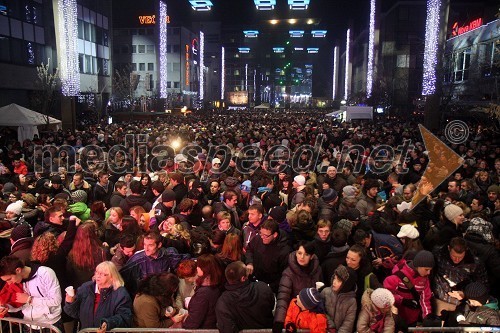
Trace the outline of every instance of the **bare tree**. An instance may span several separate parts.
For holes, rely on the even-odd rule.
[[[60,92],[60,83],[59,72],[57,67],[55,71],[50,71],[50,59],[48,59],[47,64],[42,64],[36,68],[37,70],[37,77],[35,83],[36,90],[32,96],[32,100],[31,103],[34,108],[46,117],[46,126],[49,127],[49,115],[57,96]]]

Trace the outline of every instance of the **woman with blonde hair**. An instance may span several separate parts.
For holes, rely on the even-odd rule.
[[[106,260],[106,252],[97,236],[96,223],[92,221],[85,223],[78,228],[71,250],[69,252],[66,265],[69,281],[73,281],[75,288],[81,285],[92,277],[95,269],[98,264]]]
[[[98,328],[98,332],[102,332],[116,328],[123,328],[130,327],[132,322],[132,302],[130,297],[124,286],[124,282],[118,271],[113,263],[109,261],[104,261],[95,267],[95,272],[91,281],[86,282],[79,287],[75,295],[71,290],[66,293],[64,311],[72,317],[80,320],[80,329],[91,328]]]
[[[122,229],[121,225],[123,220],[124,214],[123,210],[119,207],[111,207],[109,210],[109,215],[106,220],[105,223],[104,241],[111,247],[114,247],[119,241],[120,233]]]

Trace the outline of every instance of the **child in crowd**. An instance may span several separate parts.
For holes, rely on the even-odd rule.
[[[324,310],[324,303],[320,294],[316,288],[305,288],[300,291],[299,295],[291,301],[285,319],[285,328],[287,332],[295,332],[299,329],[309,329],[311,333],[323,333],[327,331],[327,319]]]

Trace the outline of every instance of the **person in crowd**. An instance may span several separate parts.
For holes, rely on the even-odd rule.
[[[315,287],[315,283],[322,280],[322,273],[319,261],[314,252],[314,247],[312,243],[303,241],[299,245],[297,250],[291,253],[288,257],[288,266],[283,272],[280,280],[277,298],[277,304],[274,319],[274,328],[279,327],[283,328],[284,321],[288,307],[292,298],[305,288],[310,288]]]
[[[120,272],[123,277],[127,289],[131,295],[135,295],[136,293],[139,281],[152,274],[164,272],[169,270],[174,271],[182,260],[187,259],[189,255],[180,255],[175,248],[170,247],[166,248],[162,247],[162,236],[157,232],[151,231],[144,235],[144,251],[138,251],[130,258]]]
[[[216,229],[223,231],[226,235],[232,233],[236,234],[237,236],[241,237],[241,230],[235,228],[231,223],[231,216],[228,212],[222,211],[216,215],[217,222],[217,226]]]
[[[363,188],[363,192],[360,198],[355,207],[360,213],[362,220],[366,220],[369,213],[374,211],[376,207],[377,203],[376,198],[378,193],[380,189],[380,185],[378,181],[374,179],[369,179],[364,182]]]
[[[279,229],[277,222],[270,220],[264,222],[260,228],[259,237],[253,238],[248,247],[246,253],[246,261],[249,274],[253,274],[257,280],[265,282],[269,284],[273,292],[277,293],[282,273],[286,267],[288,261],[287,259],[291,250],[286,237]]]
[[[237,261],[241,261],[243,257],[243,250],[241,241],[241,237],[234,233],[231,234],[227,234],[225,238],[220,252],[216,254],[218,258],[222,263],[225,269],[229,263]]]
[[[97,265],[102,262],[106,261],[107,257],[107,250],[102,245],[97,235],[97,230],[95,222],[87,221],[87,222],[78,227],[71,249],[68,254],[66,269],[68,276],[68,281],[72,282],[74,287],[78,287],[92,278]]]
[[[73,203],[68,206],[68,212],[74,215],[81,220],[85,221],[89,219],[91,214],[91,210],[87,205],[87,193],[82,190],[77,190],[71,193],[71,199]]]
[[[20,259],[14,256],[5,256],[0,261],[0,279],[7,284],[18,284],[22,283],[23,291],[16,294],[15,301],[21,306],[14,308],[8,304],[0,310],[0,317],[5,317],[8,311],[16,312],[20,310],[25,318],[42,324],[53,325],[63,330],[61,317],[62,311],[61,305],[62,301],[61,291],[58,279],[54,271],[49,267],[33,264],[27,265]]]
[[[127,190],[127,185],[125,182],[121,181],[117,181],[114,186],[115,190],[114,191],[111,195],[109,201],[109,207],[118,207],[120,204],[121,200],[125,199],[126,198]]]
[[[432,313],[431,304],[431,299],[432,295],[429,278],[431,271],[435,266],[435,262],[433,254],[425,249],[416,254],[412,261],[404,262],[399,263],[393,270],[393,274],[385,279],[383,283],[384,288],[392,292],[395,299],[395,305],[398,309],[398,314],[410,326],[415,325],[420,318],[424,319]]]
[[[448,245],[438,249],[435,255],[437,264],[433,282],[434,288],[433,290],[436,304],[434,311],[436,315],[440,315],[442,310],[454,311],[462,298],[465,286],[471,282],[480,282],[488,287],[488,280],[486,271],[484,265],[469,249],[465,240],[460,237],[456,237],[450,240]]]
[[[304,288],[298,293],[296,298],[292,299],[288,308],[285,320],[286,331],[296,331],[300,329],[307,329],[312,333],[318,333],[327,331],[327,320],[324,308],[324,302],[316,288]]]
[[[424,249],[419,237],[419,231],[413,225],[409,224],[404,224],[401,228],[397,235],[403,245],[403,253],[402,258],[411,260],[414,255],[418,252]]]
[[[123,220],[124,215],[123,210],[119,207],[111,207],[109,210],[109,216],[106,220],[104,224],[105,231],[104,232],[104,239],[107,244],[111,247],[113,247],[119,242],[119,238],[121,233],[122,227],[121,225]]]
[[[225,290],[218,299],[215,310],[217,321],[217,327],[221,333],[235,333],[245,329],[270,329],[273,325],[273,311],[275,304],[275,297],[270,287],[262,281],[252,282],[248,279],[248,271],[246,265],[239,260],[228,265],[225,271],[226,282]]]
[[[196,261],[192,259],[188,259],[181,262],[178,267],[176,273],[179,280],[179,286],[176,299],[176,305],[179,309],[184,308],[186,310],[188,302],[194,294],[196,285],[197,275],[197,265]]]
[[[240,220],[241,211],[239,210],[237,205],[238,203],[238,195],[235,191],[231,190],[226,190],[223,194],[223,202],[217,202],[213,204],[214,209],[214,213],[215,217],[220,211],[225,211],[231,213],[231,224],[237,228],[237,229],[241,229],[242,227]]]
[[[33,245],[34,240],[32,236],[32,231],[30,226],[26,223],[15,226],[12,230],[10,237],[10,242],[11,246],[10,251],[10,255],[17,257],[25,263],[29,261],[31,249]]]
[[[357,307],[356,298],[356,283],[357,279],[355,271],[352,269],[343,265],[339,265],[335,270],[331,283],[331,287],[324,288],[321,292],[321,295],[324,299],[328,321],[328,327],[334,329],[339,333],[344,332],[348,333],[353,331],[356,320]]]
[[[323,274],[323,280],[326,286],[330,286],[331,281],[333,277],[334,272],[340,264],[346,265],[346,257],[348,253],[349,249],[349,245],[347,243],[347,239],[346,232],[342,229],[334,229],[332,235],[332,246],[330,251],[325,258],[321,265]]]
[[[141,206],[147,211],[151,211],[152,205],[144,196],[142,193],[141,181],[133,180],[130,184],[130,189],[131,193],[125,198],[121,201],[119,207],[125,212],[129,212],[131,207],[137,206]]]
[[[104,171],[99,171],[97,178],[98,179],[93,190],[93,200],[99,200],[104,202],[108,207],[111,203],[110,200],[113,193],[114,184],[109,180],[109,174]]]
[[[174,298],[179,286],[179,279],[175,274],[164,272],[165,273],[154,274],[147,277],[141,282],[138,289],[138,293],[133,302],[134,318],[134,327],[143,328],[166,328],[171,327],[182,322],[186,315],[179,312],[179,309],[175,308]],[[172,309],[172,311],[167,310]]]
[[[366,251],[362,246],[355,244],[349,248],[346,257],[346,263],[347,267],[352,268],[356,273],[357,277],[356,286],[357,284],[356,293],[357,305],[361,304],[361,298],[366,288],[376,288],[381,286],[380,282],[372,272],[373,268],[370,262],[366,257]]]
[[[490,296],[486,287],[486,286],[479,282],[472,282],[467,285],[464,290],[464,298],[460,305],[458,305],[455,311],[447,313],[443,316],[447,325],[452,327],[463,326],[479,326],[483,327],[487,326],[498,327],[500,326],[500,314],[498,304],[498,300]]]
[[[394,303],[394,295],[388,290],[383,288],[379,288],[374,290],[368,289],[364,292],[362,300],[362,308],[357,323],[357,333],[388,333],[395,332],[395,322],[392,313],[392,307]]]
[[[440,247],[445,246],[449,243],[452,238],[462,236],[462,225],[465,219],[463,210],[458,206],[454,204],[448,204],[444,209],[443,215],[441,221],[437,225],[438,232],[434,239],[425,239],[425,242],[429,243],[428,247],[432,249],[435,247]]]
[[[131,234],[126,233],[121,236],[118,244],[113,248],[110,251],[112,255],[111,261],[113,262],[118,270],[122,270],[121,269],[137,250],[137,239]]]
[[[222,266],[218,259],[213,254],[207,254],[197,257],[197,276],[195,292],[190,301],[188,308],[188,315],[183,324],[183,329],[211,329],[216,328],[216,318],[215,309],[217,301],[221,293],[221,288],[224,282],[224,275]]]
[[[316,225],[316,234],[314,239],[312,243],[314,247],[314,252],[318,258],[320,264],[323,262],[327,255],[330,251],[332,246],[332,237],[331,233],[332,225],[330,221],[322,219],[320,219]]]
[[[262,205],[258,204],[252,204],[248,209],[248,221],[244,224],[242,229],[243,239],[243,246],[246,251],[251,241],[259,234],[261,225],[266,219],[264,215],[264,209]],[[278,221],[275,222],[279,223]]]
[[[131,327],[132,323],[132,301],[124,286],[124,282],[113,263],[109,261],[105,261],[97,265],[92,280],[84,283],[76,291],[76,296],[73,290],[66,292],[64,308],[64,311],[74,318],[79,320],[81,329],[90,328],[97,328],[103,331],[119,328]]]

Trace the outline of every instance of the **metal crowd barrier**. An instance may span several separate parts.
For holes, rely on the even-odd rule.
[[[37,332],[50,333],[62,333],[60,329],[59,329],[53,325],[27,320],[17,318],[8,317],[4,318],[0,318],[0,333],[33,333]]]
[[[407,330],[410,332],[500,332],[500,327],[412,327]]]
[[[117,333],[156,333],[154,332],[169,333],[182,332],[186,333],[190,332],[201,333],[219,333],[219,330],[215,329],[199,329],[191,330],[193,329],[172,328],[174,329],[168,328],[116,328],[118,329],[113,329],[108,332]],[[273,329],[248,329],[246,330],[241,330],[240,333],[271,333]],[[78,333],[95,333],[97,329],[84,329],[79,331]],[[309,330],[298,330],[297,333],[304,333],[309,332]]]

